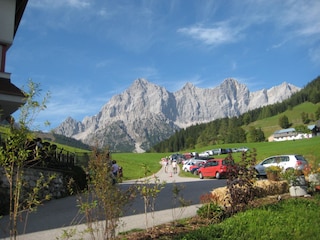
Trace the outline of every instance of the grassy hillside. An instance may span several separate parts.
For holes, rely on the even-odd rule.
[[[316,104],[310,103],[311,102],[306,102],[304,103],[299,105],[278,115],[263,119],[264,120],[259,120],[249,124],[248,126],[244,126],[243,128],[247,131],[251,125],[257,128],[261,127],[262,131],[265,133],[266,139],[276,131],[281,129],[278,122],[279,121],[279,117],[285,115],[288,117],[290,123],[292,123],[292,127],[294,127],[298,125],[302,125],[303,123],[301,119],[301,113],[305,112],[306,113],[310,116],[315,114],[316,110],[320,107],[320,103]],[[314,124],[314,122],[310,122],[309,125]]]

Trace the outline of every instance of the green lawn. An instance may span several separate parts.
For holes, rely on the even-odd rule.
[[[314,199],[295,198],[287,200],[283,200],[276,204],[269,205],[239,213],[227,219],[219,224],[213,224],[177,237],[174,239],[193,240],[200,240],[228,239],[251,240],[255,239],[268,240],[272,239],[283,240],[287,239],[294,240],[308,239],[313,240],[319,239],[320,233],[320,198],[318,194]]]
[[[154,173],[158,172],[161,168],[160,162],[162,157],[165,157],[166,155],[162,153],[116,153],[112,154],[112,159],[117,161],[117,162],[123,169],[123,180],[137,179],[143,177],[152,175]]]
[[[267,157],[278,154],[300,154],[304,156],[310,162],[314,161],[320,164],[320,137],[313,137],[315,138],[294,141],[274,142],[247,143],[245,144],[234,144],[220,145],[219,147],[225,148],[229,148],[245,146],[249,147],[251,149],[256,149],[257,157],[257,163]],[[136,179],[144,176],[145,171],[143,165],[147,166],[150,171],[148,175],[155,173],[160,170],[161,166],[159,163],[162,157],[168,156],[172,153],[113,153],[112,158],[118,161],[119,165],[123,167],[124,171],[124,180],[131,179]],[[201,152],[209,149],[217,148],[216,144],[215,145],[204,147],[206,148],[196,149],[191,149],[184,152],[193,151]],[[234,153],[233,156],[236,162],[241,159],[241,153]],[[219,156],[214,156],[217,158],[221,158],[227,155],[221,155]]]

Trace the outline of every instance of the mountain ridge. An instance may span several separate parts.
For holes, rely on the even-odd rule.
[[[80,140],[87,144],[93,145],[97,144],[100,147],[106,146],[115,151],[143,152],[155,144],[171,136],[175,131],[195,124],[209,122],[218,118],[238,116],[243,113],[253,109],[285,100],[294,93],[301,89],[286,82],[268,89],[264,89],[254,92],[250,92],[247,86],[232,78],[225,79],[221,84],[213,88],[199,88],[188,82],[179,90],[175,92],[169,92],[165,88],[152,83],[145,79],[140,78],[135,80],[131,86],[122,93],[114,96],[105,104],[102,107],[98,114],[90,117],[86,117],[80,122],[68,117],[63,123],[53,130],[56,133],[60,134]]]

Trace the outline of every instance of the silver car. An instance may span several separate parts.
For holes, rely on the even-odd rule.
[[[266,174],[265,168],[272,166],[277,166],[281,167],[284,171],[288,169],[290,169],[303,170],[308,164],[307,160],[301,155],[279,155],[275,156],[272,156],[265,159],[261,162],[255,166],[258,175],[263,176],[267,175]]]

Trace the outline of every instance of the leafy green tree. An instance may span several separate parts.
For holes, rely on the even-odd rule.
[[[10,239],[16,239],[18,234],[17,229],[17,223],[19,219],[23,219],[22,214],[24,212],[30,212],[36,210],[36,207],[44,200],[49,198],[51,196],[47,195],[42,199],[40,199],[40,190],[48,186],[48,182],[52,180],[54,176],[50,176],[47,180],[41,175],[32,191],[32,192],[26,192],[24,186],[27,186],[27,181],[24,177],[24,171],[28,163],[39,160],[41,156],[37,147],[34,154],[30,154],[32,150],[28,150],[28,145],[34,138],[33,134],[30,130],[33,126],[34,120],[38,113],[46,108],[46,102],[49,97],[49,93],[48,92],[41,102],[36,100],[41,92],[40,85],[35,83],[30,80],[27,87],[28,89],[24,91],[25,99],[25,104],[20,109],[20,115],[17,123],[12,117],[10,120],[10,129],[1,146],[0,147],[0,165],[3,169],[7,180],[9,184],[9,195]]]
[[[308,133],[311,131],[304,125],[297,125],[296,127],[295,125],[295,129],[297,132],[304,133]]]
[[[265,137],[264,133],[261,128],[256,129],[255,127],[250,127],[248,132],[247,139],[248,142],[261,142],[265,141]]]
[[[302,112],[301,115],[301,119],[304,124],[308,124],[310,121],[308,114],[309,113]]]
[[[319,106],[315,113],[315,120],[319,120],[320,118],[320,108]]]
[[[289,128],[290,126],[289,120],[287,116],[285,115],[283,115],[279,117],[279,126],[284,129]]]
[[[262,119],[267,118],[272,116],[272,115],[271,111],[270,106],[267,106],[263,107],[260,114],[259,119]]]
[[[246,126],[247,125],[251,122],[251,117],[249,113],[245,113],[243,116],[243,122]]]
[[[222,143],[226,143],[226,139],[227,141],[226,137],[228,132],[228,119],[226,118],[222,119],[221,120],[220,122],[221,122],[219,130],[219,139]]]
[[[187,150],[189,147],[190,149],[195,147],[195,141],[192,137],[188,137],[186,140],[186,146]]]
[[[318,90],[316,89],[312,89],[310,94],[309,97],[309,101],[315,104],[319,102],[320,102],[320,95]]]

